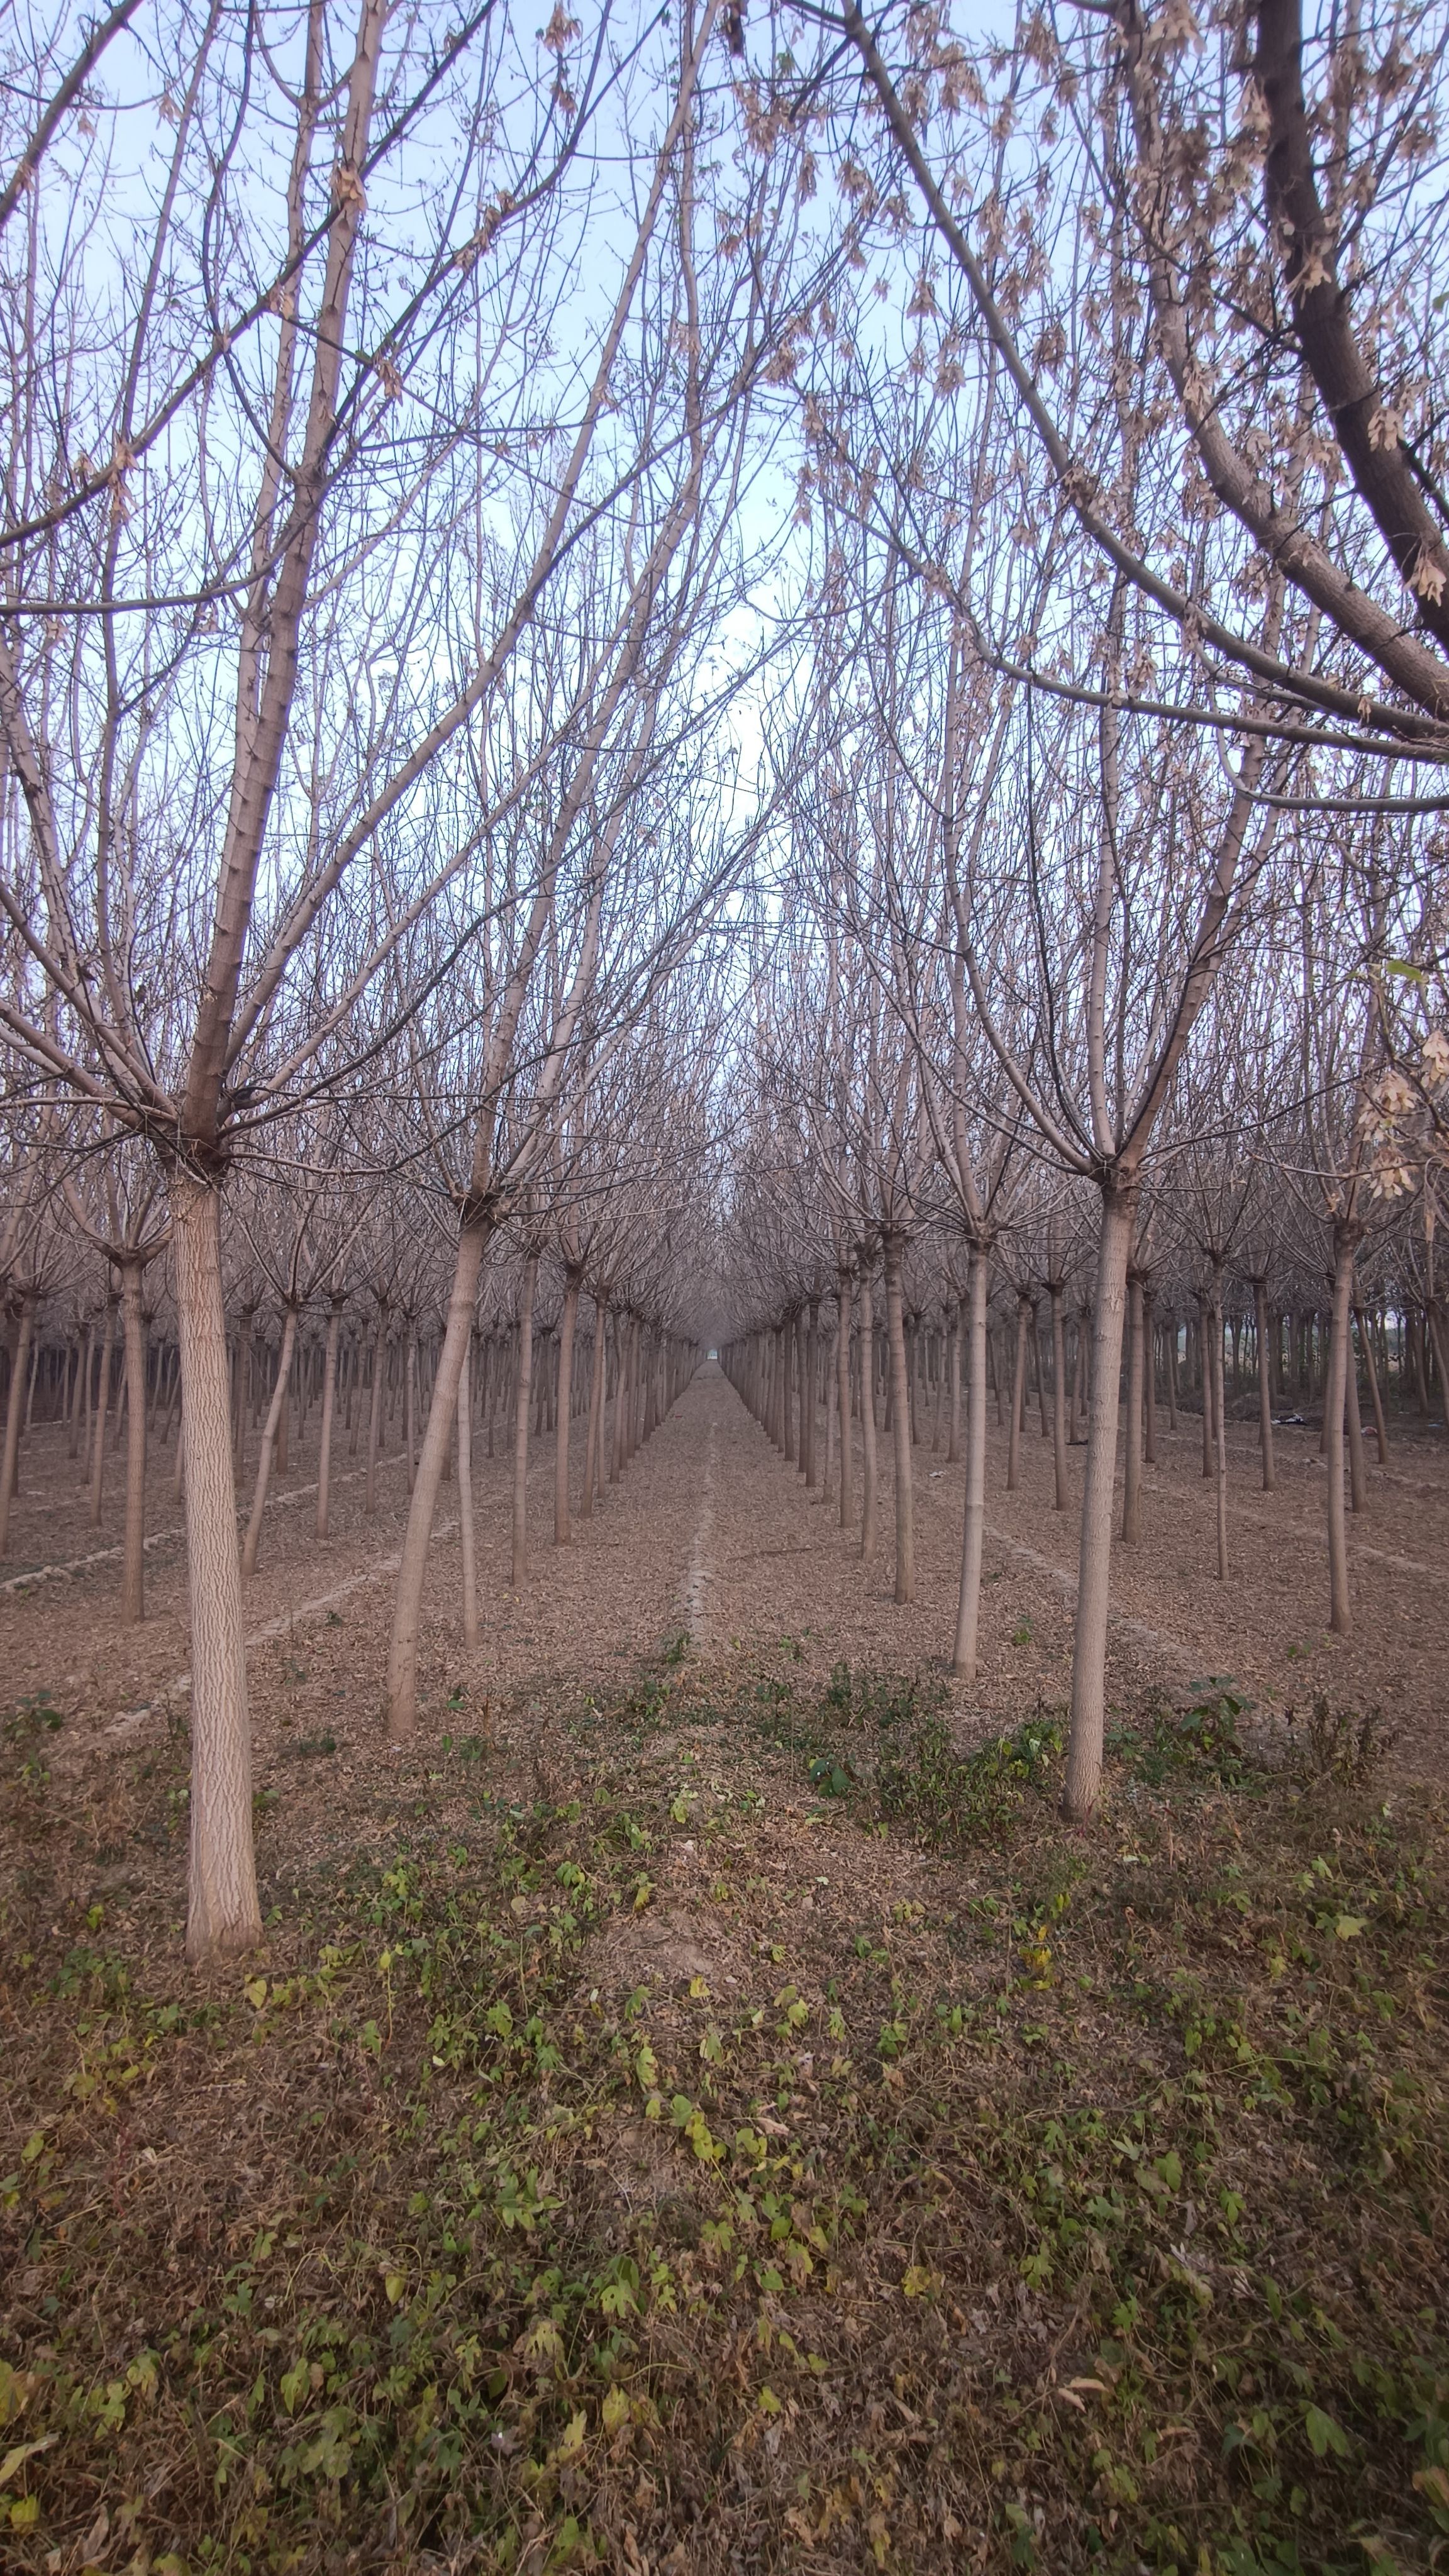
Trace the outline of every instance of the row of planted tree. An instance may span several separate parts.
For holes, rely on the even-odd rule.
[[[839,1426],[859,1427],[861,1553],[873,1554],[877,1533],[877,1436],[888,1439],[894,1464],[896,1599],[913,1600],[914,1449],[923,1445],[955,1466],[967,1452],[962,1418],[970,1400],[961,1362],[971,1334],[971,1289],[940,1282],[927,1245],[912,1262],[886,1257],[881,1270],[885,1322],[876,1322],[877,1296],[868,1259],[773,1322],[723,1346],[720,1360],[742,1399],[812,1490],[836,1483],[842,1528],[857,1519],[853,1440]],[[1201,1420],[1202,1475],[1218,1485],[1217,1574],[1228,1580],[1228,1423],[1233,1408],[1252,1417],[1263,1491],[1275,1491],[1275,1409],[1302,1402],[1316,1411],[1319,1455],[1329,1451],[1326,1394],[1331,1373],[1332,1311],[1271,1307],[1262,1278],[1249,1282],[1250,1301],[1230,1315],[1208,1285],[1198,1289],[1192,1314],[1164,1313],[1156,1273],[1130,1269],[1120,1395],[1123,1423],[1121,1539],[1131,1545],[1143,1534],[1142,1468],[1157,1464],[1159,1408],[1173,1434],[1184,1410]],[[1090,1304],[1070,1304],[1068,1279],[1007,1281],[1012,1307],[987,1308],[981,1396],[1006,1432],[1004,1489],[1016,1492],[1029,1401],[1037,1404],[1041,1438],[1053,1446],[1055,1510],[1068,1509],[1067,1451],[1086,1442],[1093,1316]],[[1426,1310],[1355,1305],[1344,1393],[1350,1509],[1367,1512],[1366,1419],[1381,1468],[1391,1459],[1390,1414],[1396,1405],[1415,1424],[1443,1426],[1442,1328]],[[953,1669],[973,1679],[979,1560],[966,1550]],[[1347,1565],[1333,1589],[1330,1623],[1344,1633],[1350,1624]]]
[[[510,1582],[521,1589],[529,1566],[528,1472],[534,1447],[553,1437],[553,1543],[564,1546],[665,1416],[694,1362],[694,1346],[624,1299],[586,1291],[582,1276],[535,1244],[493,1269],[459,1380],[449,1462],[459,1486],[465,1641],[477,1644],[478,1623],[472,1516],[474,1438],[513,1461]],[[231,1446],[241,1508],[242,1576],[256,1572],[273,1473],[286,1478],[296,1450],[313,1471],[315,1537],[329,1537],[335,1459],[340,1451],[361,1483],[364,1520],[377,1513],[382,1463],[393,1455],[413,1495],[421,1427],[431,1411],[441,1345],[436,1313],[420,1317],[397,1308],[395,1283],[362,1301],[336,1288],[316,1315],[292,1303],[271,1319],[244,1295],[230,1340]],[[114,1291],[83,1321],[46,1314],[34,1290],[19,1289],[10,1315],[0,1516],[0,1557],[9,1545],[26,1432],[53,1424],[94,1530],[103,1527],[107,1451],[125,1443],[121,1618],[128,1625],[143,1618],[148,1455],[171,1451],[176,1501],[186,1491],[179,1349],[169,1317],[142,1303],[139,1328],[118,1344]],[[577,1424],[585,1425],[581,1468],[574,1455]],[[57,1500],[54,1473],[44,1488],[48,1510]]]

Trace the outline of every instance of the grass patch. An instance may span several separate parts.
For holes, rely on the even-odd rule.
[[[21,2570],[104,2565],[110,2576],[351,2570],[795,2567],[1088,2571],[1216,2576],[1430,2568],[1449,2540],[1449,2374],[1440,2307],[1445,2200],[1443,1820],[1334,1771],[1248,1774],[1224,1759],[1223,1713],[1161,1746],[1153,1710],[1117,1744],[1100,1816],[1084,1831],[1057,1820],[1052,1721],[962,1758],[921,1684],[836,1676],[825,1706],[789,1712],[842,1770],[840,1737],[883,1741],[878,1774],[809,1819],[799,1749],[761,1731],[787,1704],[740,1687],[683,1789],[640,1745],[638,1700],[598,1708],[578,1774],[527,1796],[500,1750],[433,1787],[348,1867],[300,1884],[265,1953],[202,1985],[180,1970],[163,1916],[109,1933],[104,1906],[11,1896],[5,1920],[9,2152],[0,2157],[0,2555]],[[160,1817],[173,1788],[164,1769],[143,1786]],[[26,1831],[33,1803],[11,1788],[10,1829]]]

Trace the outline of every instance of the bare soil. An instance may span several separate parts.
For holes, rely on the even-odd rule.
[[[531,1480],[533,1571],[521,1596],[499,1579],[509,1564],[508,1463],[474,1457],[482,1643],[472,1656],[462,1646],[455,1498],[445,1488],[425,1604],[421,1675],[425,1724],[439,1734],[483,1726],[500,1697],[567,1679],[610,1691],[622,1666],[678,1636],[721,1674],[787,1641],[808,1675],[844,1661],[943,1673],[953,1627],[963,1474],[923,1443],[916,1449],[917,1603],[894,1604],[889,1443],[883,1440],[879,1550],[869,1566],[839,1524],[835,1496],[810,1498],[714,1366],[706,1363],[660,1430],[564,1551],[552,1546],[552,1442],[536,1441]],[[1150,1682],[1175,1690],[1209,1675],[1231,1675],[1273,1724],[1325,1693],[1336,1706],[1379,1707],[1392,1733],[1395,1777],[1443,1782],[1449,1762],[1449,1446],[1442,1435],[1395,1423],[1390,1467],[1369,1471],[1369,1510],[1350,1525],[1355,1634],[1328,1634],[1324,1470],[1313,1428],[1277,1431],[1277,1493],[1261,1493],[1255,1434],[1230,1424],[1231,1580],[1217,1581],[1213,1486],[1200,1475],[1200,1425],[1186,1416],[1145,1475],[1143,1542],[1115,1550],[1109,1691],[1126,1708]],[[72,1563],[119,1544],[118,1466],[101,1532],[92,1531],[60,1431],[43,1427],[27,1446],[0,1609],[0,1651],[10,1697],[46,1692],[67,1717],[67,1755],[158,1738],[166,1705],[184,1707],[188,1646],[181,1519],[164,1456],[152,1469],[147,1621],[137,1630],[118,1625],[119,1556],[14,1589],[31,1568]],[[364,1519],[362,1472],[338,1440],[330,1539],[316,1542],[313,1444],[272,1491],[259,1569],[246,1595],[258,1777],[265,1781],[289,1737],[331,1733],[352,1762],[376,1762],[392,1575],[406,1512],[406,1468],[396,1449],[381,1462],[377,1517]],[[1005,1434],[990,1428],[980,1679],[954,1702],[963,1737],[999,1731],[1039,1704],[1062,1708],[1068,1699],[1081,1449],[1069,1451],[1070,1508],[1056,1513],[1050,1445],[1028,1420],[1018,1492],[1005,1492]]]
[[[35,2576],[541,2575],[570,2565],[699,2576],[769,2569],[1311,2576],[1429,2570],[1449,2539],[1449,2359],[1442,2314],[1449,1938],[1443,1879],[1445,1449],[1407,1430],[1351,1541],[1361,1633],[1328,1640],[1315,1434],[1280,1433],[1280,1494],[1255,1496],[1249,1436],[1233,1434],[1234,1581],[1220,1587],[1195,1423],[1161,1441],[1142,1546],[1118,1553],[1110,1685],[1121,1730],[1093,1825],[1060,1824],[1054,1727],[1068,1690],[1074,1528],[1051,1509],[1051,1450],[1032,1433],[1013,1497],[993,1431],[982,1682],[963,1694],[948,1681],[961,1471],[918,1449],[918,1602],[890,1600],[889,1475],[872,1566],[707,1367],[568,1550],[551,1547],[552,1445],[532,1469],[535,1571],[510,1593],[505,1461],[477,1460],[482,1648],[462,1650],[454,1506],[445,1497],[426,1599],[423,1726],[400,1752],[380,1735],[386,1630],[407,1479],[394,1451],[372,1523],[343,1442],[330,1541],[313,1536],[310,1449],[276,1494],[248,1607],[264,1950],[198,1978],[181,1963],[187,1765],[185,1575],[175,1539],[153,1550],[145,1626],[117,1626],[118,1559],[0,1595],[7,1710],[0,1812],[0,2562]],[[26,1450],[15,1567],[81,1559],[98,1545],[53,1433]],[[1399,1733],[1385,1773],[1317,1772],[1282,1719],[1315,1697],[1382,1709]],[[1245,1742],[1175,1733],[1161,1695],[1228,1673],[1261,1704]],[[152,1526],[180,1525],[159,1460]]]

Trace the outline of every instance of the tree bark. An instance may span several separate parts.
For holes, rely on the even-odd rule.
[[[1275,1469],[1266,1281],[1257,1277],[1253,1282],[1256,1327],[1258,1339],[1260,1435],[1263,1491],[1275,1491]]]
[[[1218,1579],[1226,1584],[1229,1576],[1227,1500],[1227,1458],[1225,1408],[1225,1366],[1220,1273],[1215,1276],[1211,1310],[1212,1332],[1210,1388],[1213,1418],[1215,1481],[1215,1508]]]
[[[144,1618],[145,1481],[146,1464],[146,1326],[142,1303],[143,1275],[140,1263],[128,1262],[121,1266],[122,1308],[128,1397],[126,1498],[125,1505],[121,1618],[123,1625],[139,1624]]]
[[[255,1572],[275,1442],[288,1397],[288,1381],[298,1319],[296,1309],[289,1306],[285,1312],[277,1376],[263,1430],[251,1513],[247,1528],[242,1558],[242,1574],[248,1578]]]
[[[1068,1503],[1066,1447],[1066,1378],[1063,1291],[1060,1283],[1049,1286],[1053,1363],[1053,1429],[1055,1496],[1055,1510],[1066,1511]]]
[[[462,1614],[465,1650],[475,1651],[479,1642],[471,1458],[471,1356],[472,1336],[471,1331],[463,1351],[456,1403],[460,1541],[462,1564]]]
[[[862,1514],[860,1552],[863,1559],[869,1559],[875,1552],[877,1513],[877,1449],[874,1388],[875,1363],[874,1356],[873,1289],[867,1269],[862,1271],[859,1294],[861,1370],[862,1477]]]
[[[592,1360],[583,1494],[581,1498],[580,1517],[592,1517],[595,1481],[598,1470],[600,1433],[602,1421],[606,1356],[606,1306],[596,1301],[596,1316]]]
[[[1120,1376],[1127,1271],[1136,1216],[1136,1189],[1131,1186],[1104,1191],[1093,1324],[1087,1452],[1085,1465],[1074,1638],[1070,1728],[1063,1806],[1066,1816],[1080,1821],[1091,1813],[1100,1791],[1105,1715],[1105,1664],[1108,1624]]]
[[[841,1272],[838,1283],[839,1313],[836,1354],[837,1402],[839,1416],[840,1468],[839,1521],[842,1528],[848,1527],[853,1515],[853,1445],[850,1396],[851,1286],[848,1274]]]
[[[1026,1376],[1028,1306],[1025,1299],[1018,1297],[1016,1346],[1011,1395],[1011,1410],[1009,1434],[1007,1492],[1018,1490],[1020,1451],[1024,1411]]]
[[[409,1512],[397,1582],[388,1663],[388,1733],[391,1741],[407,1740],[417,1727],[417,1647],[427,1554],[451,1436],[460,1380],[473,1329],[480,1265],[492,1227],[485,1218],[466,1216],[462,1222],[445,1329]]]
[[[251,1746],[230,1427],[229,1385],[220,1242],[220,1195],[178,1167],[170,1177],[174,1272],[182,1378],[182,1425],[191,1628],[191,1762],[187,1957],[194,1962],[253,1947],[262,1936],[253,1847]]]
[[[316,1534],[319,1540],[326,1540],[329,1534],[331,1452],[335,1410],[338,1343],[343,1301],[333,1298],[329,1315],[324,1352],[324,1366],[316,1512]]]
[[[902,1294],[903,1248],[898,1239],[888,1237],[883,1246],[892,1388],[895,1491],[896,1549],[894,1598],[898,1604],[912,1603],[915,1597],[914,1560],[912,1428]]]
[[[1129,1272],[1127,1284],[1127,1324],[1128,1344],[1122,1536],[1124,1543],[1135,1544],[1140,1538],[1143,1301],[1140,1274]]]
[[[1346,1409],[1349,1456],[1351,1509],[1356,1516],[1364,1513],[1368,1507],[1356,1354],[1354,1348],[1352,1322],[1350,1317],[1345,1363]]]
[[[528,1551],[527,1487],[533,1355],[533,1314],[539,1263],[538,1252],[530,1252],[525,1259],[518,1321],[512,1500],[512,1585],[515,1592],[522,1591],[527,1579]]]
[[[1374,1418],[1379,1464],[1384,1467],[1389,1461],[1390,1450],[1378,1373],[1373,1345],[1373,1335],[1363,1311],[1355,1308],[1359,1337],[1363,1351]]]
[[[559,1329],[555,1410],[555,1545],[565,1545],[571,1541],[569,1478],[573,1375],[576,1324],[581,1282],[571,1275],[567,1281]]]
[[[27,1295],[21,1305],[18,1334],[13,1352],[6,1420],[3,1461],[0,1465],[0,1558],[6,1554],[12,1498],[15,1488],[20,1438],[26,1395],[26,1367],[34,1326],[35,1300]]]
[[[967,1296],[963,1303],[966,1343],[966,1480],[961,1568],[952,1669],[956,1677],[969,1682],[977,1676],[980,1592],[984,1533],[986,1445],[986,1355],[988,1264],[986,1250],[972,1246]]]
[[[817,1476],[817,1388],[818,1366],[818,1300],[812,1298],[807,1309],[808,1316],[803,1339],[802,1398],[803,1469],[808,1492],[816,1490],[821,1481]]]
[[[380,1317],[373,1349],[365,1486],[365,1515],[370,1518],[374,1515],[376,1506],[376,1477],[381,1431],[386,1332],[385,1317]]]
[[[410,1496],[415,1489],[416,1473],[417,1365],[417,1345],[415,1328],[410,1322],[406,1343],[404,1367],[404,1404],[407,1487]]]
[[[1143,1464],[1148,1466],[1157,1464],[1156,1425],[1157,1355],[1155,1305],[1155,1292],[1144,1279],[1142,1291],[1143,1377]]]
[[[93,1416],[90,1503],[89,1517],[92,1527],[100,1527],[102,1519],[104,1462],[115,1318],[115,1301],[113,1297],[107,1300],[105,1329],[102,1340],[96,1408]]]
[[[1330,1590],[1330,1630],[1339,1635],[1351,1634],[1352,1618],[1347,1556],[1344,1490],[1344,1449],[1349,1327],[1357,1238],[1350,1228],[1335,1228],[1333,1293],[1325,1411],[1327,1471],[1327,1523]]]

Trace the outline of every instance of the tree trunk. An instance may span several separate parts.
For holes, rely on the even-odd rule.
[[[1359,1337],[1363,1351],[1370,1395],[1374,1417],[1379,1464],[1384,1467],[1389,1461],[1389,1443],[1371,1330],[1361,1309],[1356,1309]]]
[[[841,1272],[838,1283],[839,1315],[836,1354],[837,1401],[839,1416],[840,1459],[839,1521],[842,1528],[848,1527],[853,1515],[853,1446],[850,1397],[851,1285],[847,1275]]]
[[[466,1218],[462,1224],[445,1329],[403,1543],[389,1647],[388,1682],[388,1732],[390,1741],[407,1740],[417,1727],[417,1644],[428,1549],[452,1430],[462,1372],[473,1329],[480,1265],[491,1228],[483,1219]]]
[[[81,1348],[78,1337],[76,1365],[70,1388],[70,1401],[67,1418],[67,1456],[73,1462],[78,1456],[81,1415]]]
[[[88,1479],[91,1459],[92,1395],[95,1367],[96,1325],[93,1317],[88,1325],[85,1346],[84,1379],[82,1402],[82,1425],[84,1440],[82,1452],[82,1483]]]
[[[242,1574],[248,1578],[255,1572],[275,1442],[287,1401],[289,1373],[298,1320],[296,1310],[289,1306],[285,1312],[278,1371],[262,1435],[252,1509],[247,1528],[242,1557]]]
[[[34,1327],[35,1301],[28,1295],[21,1304],[18,1333],[12,1359],[4,1444],[3,1461],[0,1465],[0,1558],[6,1554],[12,1499],[15,1487],[20,1438],[26,1395],[26,1366]]]
[[[600,1436],[602,1422],[606,1358],[606,1307],[596,1302],[596,1316],[592,1360],[584,1483],[580,1509],[581,1517],[592,1517],[595,1479],[598,1471]]]
[[[176,1168],[170,1178],[174,1273],[182,1379],[182,1417],[191,1631],[191,1762],[187,1957],[194,1962],[253,1947],[262,1936],[253,1847],[251,1746],[231,1442],[227,1343],[222,1288],[219,1195]]]
[[[895,1491],[896,1551],[894,1598],[898,1604],[909,1604],[915,1599],[914,1560],[912,1429],[902,1295],[903,1248],[897,1239],[887,1238],[883,1249],[892,1383]]]
[[[121,1613],[122,1625],[140,1624],[144,1617],[144,1581],[146,1418],[145,1386],[147,1333],[142,1301],[143,1275],[140,1265],[130,1261],[121,1267],[123,1322],[128,1396],[127,1461]]]
[[[1070,1729],[1063,1808],[1069,1818],[1084,1820],[1093,1810],[1100,1790],[1105,1718],[1105,1675],[1121,1361],[1127,1268],[1135,1226],[1136,1192],[1130,1188],[1104,1192],[1098,1260],[1073,1656]]]
[[[1327,1515],[1330,1590],[1330,1630],[1341,1635],[1351,1634],[1352,1622],[1347,1556],[1344,1492],[1344,1444],[1348,1359],[1348,1335],[1357,1239],[1349,1228],[1335,1230],[1333,1292],[1325,1406],[1325,1422],[1328,1488]]]
[[[820,1480],[815,1472],[815,1379],[820,1371],[820,1301],[810,1297],[810,1320],[804,1328],[804,1365],[799,1398],[799,1425],[802,1429],[802,1467],[804,1471],[804,1492],[814,1495]]]
[[[1011,1492],[1017,1489],[1019,1478],[1020,1445],[1023,1424],[1026,1378],[1028,1307],[1024,1299],[1018,1297],[1015,1357],[1012,1385],[1008,1457],[1007,1491]]]
[[[863,1271],[859,1287],[861,1374],[862,1476],[862,1516],[860,1551],[862,1558],[870,1558],[875,1552],[877,1511],[877,1454],[874,1397],[874,1343],[873,1290],[868,1271]]]
[[[985,1505],[986,1421],[986,1325],[989,1264],[985,1250],[972,1246],[967,1296],[963,1303],[966,1337],[966,1481],[961,1568],[952,1670],[957,1678],[970,1682],[976,1678]]]
[[[104,1459],[115,1320],[115,1300],[108,1298],[105,1328],[102,1341],[96,1409],[93,1417],[90,1501],[89,1519],[92,1527],[100,1527],[102,1518]]]
[[[291,1412],[290,1362],[279,1361],[278,1383],[281,1390],[281,1404],[276,1419],[275,1461],[279,1473],[286,1474],[289,1464],[289,1443]]]
[[[329,1532],[331,1450],[335,1413],[338,1343],[342,1310],[341,1301],[333,1299],[329,1316],[325,1344],[316,1513],[316,1534],[319,1540],[326,1540]]]
[[[1141,1538],[1141,1458],[1143,1301],[1140,1274],[1129,1272],[1127,1287],[1127,1327],[1128,1343],[1122,1540],[1133,1545]]]
[[[569,1480],[574,1350],[581,1280],[571,1275],[567,1281],[558,1339],[558,1371],[555,1414],[556,1461],[555,1466],[555,1545],[568,1544],[571,1538]]]
[[[410,1496],[416,1488],[417,1345],[415,1329],[410,1323],[405,1348],[404,1406],[407,1488]]]
[[[1265,1492],[1275,1491],[1275,1469],[1266,1282],[1256,1278],[1253,1282],[1256,1327],[1258,1340],[1259,1379],[1260,1443],[1262,1462],[1262,1485]]]
[[[1363,1514],[1368,1507],[1357,1364],[1350,1318],[1345,1366],[1347,1431],[1348,1435],[1351,1507],[1355,1515]]]
[[[365,1515],[370,1518],[374,1515],[376,1506],[376,1476],[381,1434],[383,1391],[386,1350],[386,1320],[380,1318],[374,1344],[370,1396],[368,1438],[365,1485]]]
[[[1156,1425],[1157,1353],[1155,1306],[1155,1293],[1144,1280],[1142,1296],[1143,1374],[1143,1464],[1149,1466],[1157,1464]]]
[[[471,1461],[471,1356],[472,1336],[471,1331],[463,1351],[456,1405],[460,1541],[462,1565],[462,1612],[465,1649],[475,1651],[479,1643]]]
[[[1049,1286],[1053,1363],[1053,1434],[1055,1489],[1055,1509],[1065,1512],[1068,1502],[1066,1447],[1066,1382],[1063,1292],[1060,1284]]]
[[[1221,1279],[1219,1273],[1215,1278],[1211,1311],[1212,1339],[1210,1388],[1213,1418],[1217,1560],[1219,1581],[1228,1581],[1227,1460],[1225,1413],[1225,1366]]]
[[[1175,1433],[1178,1427],[1177,1349],[1178,1323],[1175,1312],[1169,1316],[1168,1326],[1166,1380],[1169,1431]]]
[[[533,1355],[533,1315],[539,1260],[537,1252],[530,1252],[525,1258],[517,1334],[517,1346],[512,1503],[512,1588],[519,1593],[527,1581],[528,1557],[527,1487]]]

